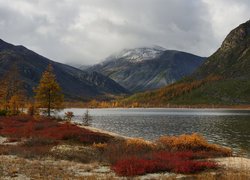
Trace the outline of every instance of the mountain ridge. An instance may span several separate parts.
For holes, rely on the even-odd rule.
[[[158,46],[153,46],[151,47],[141,47],[130,49],[124,49],[121,51],[113,54],[106,58],[105,59],[102,63],[106,63],[107,62],[112,61],[115,59],[120,60],[118,59],[123,59],[130,60],[130,62],[140,62],[142,61],[154,59],[160,56],[166,49],[162,47]]]
[[[87,71],[91,72],[95,71],[109,77],[120,84],[127,89],[133,92],[140,92],[142,91],[156,89],[175,82],[183,77],[192,73],[196,68],[202,64],[205,58],[194,55],[190,53],[183,52],[174,50],[166,50],[162,48],[157,47],[157,49],[148,48],[142,47],[144,48],[127,49],[115,54],[108,57],[102,62],[87,69]]]
[[[64,64],[53,61],[30,50],[23,46],[18,45],[16,46],[6,42],[1,39],[0,42],[0,74],[2,75],[8,71],[12,65],[16,65],[20,72],[21,78],[24,82],[29,95],[33,95],[33,89],[39,82],[41,75],[48,65],[48,63],[52,65],[58,81],[66,97],[76,99],[86,99],[108,95],[114,95],[125,94],[129,92],[124,88],[110,79],[100,74],[96,73],[92,74]]]

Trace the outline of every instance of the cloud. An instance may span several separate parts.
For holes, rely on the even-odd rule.
[[[225,37],[232,29],[236,27],[240,24],[250,19],[250,10],[249,12],[250,5],[250,1],[246,0],[240,0],[236,1],[232,0],[203,0],[209,12],[211,25],[213,31],[215,35],[215,41],[221,43]]]
[[[122,49],[143,46],[159,45],[169,49],[175,49],[189,52],[204,56],[212,54],[220,45],[224,38],[232,28],[249,19],[249,11],[250,3],[246,0],[237,1],[229,0],[138,0],[27,0],[14,0],[10,1],[0,0],[0,38],[15,44],[21,44],[51,59],[61,62],[84,64],[91,64],[96,63],[113,53]]]

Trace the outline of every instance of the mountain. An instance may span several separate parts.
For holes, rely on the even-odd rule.
[[[125,49],[120,52],[116,53],[112,55],[107,58],[106,57],[106,61],[111,61],[115,60],[124,59],[125,60],[133,63],[140,62],[147,60],[151,60],[159,57],[166,49],[162,48],[164,47],[156,46],[152,46],[154,47],[145,47],[130,49]]]
[[[242,24],[230,32],[225,39],[222,44],[220,48],[206,61],[194,75],[204,78],[211,74],[216,75],[223,76],[224,79],[235,78],[242,78],[247,79],[250,75],[250,21],[246,21],[248,22]]]
[[[91,67],[91,65],[79,65],[77,66],[73,66],[80,69],[84,71]]]
[[[204,58],[187,53],[178,51],[170,50],[165,50],[164,48],[157,46],[153,47],[147,47],[131,49],[126,49],[120,52],[110,56],[106,58],[104,62],[93,66],[87,69],[87,70],[91,72],[95,71],[109,77],[127,89],[133,92],[138,92],[148,90],[156,89],[175,82],[185,76],[189,75],[202,64]]]
[[[159,105],[165,105],[169,104],[180,105],[215,105],[250,105],[250,21],[247,21],[236,28],[229,33],[218,50],[211,56],[207,59],[205,63],[201,66],[191,75],[174,84],[167,86],[156,91],[138,94],[125,99],[124,102],[129,103],[137,102],[142,104]]]
[[[111,95],[116,95],[125,94],[129,92],[124,88],[111,79],[100,74],[95,72],[91,73],[85,72],[71,66],[55,62],[44,57],[22,46],[16,46],[8,43],[0,39],[0,76],[3,77],[3,74],[9,71],[11,67],[15,65],[18,68],[21,78],[24,82],[29,95],[33,95],[33,88],[37,86],[39,82],[41,75],[48,65],[49,63],[53,66],[55,74],[56,74],[57,80],[62,88],[63,92],[67,98],[80,99],[87,99],[97,97],[101,97]]]

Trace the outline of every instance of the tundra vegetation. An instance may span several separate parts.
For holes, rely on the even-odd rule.
[[[232,156],[232,152],[230,149],[213,144],[209,144],[201,135],[197,134],[174,136],[164,136],[153,142],[132,138],[120,138],[99,132],[95,132],[68,122],[59,122],[55,119],[46,117],[34,117],[26,115],[0,117],[0,136],[7,137],[7,142],[17,142],[15,146],[11,145],[0,145],[0,155],[15,155],[23,158],[34,159],[52,158],[55,160],[67,160],[85,163],[97,162],[103,164],[110,165],[111,169],[119,176],[132,176],[141,175],[149,173],[166,172],[189,174],[210,170],[220,169],[217,163],[207,159],[210,158]]]

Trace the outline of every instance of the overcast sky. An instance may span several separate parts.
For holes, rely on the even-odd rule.
[[[39,53],[40,54],[58,62],[68,63],[91,64],[99,62],[106,57],[113,53],[121,50],[125,48],[129,48],[158,45],[169,49],[173,49],[190,52],[202,56],[209,56],[219,47],[225,37],[233,28],[250,19],[250,0],[8,0],[0,0],[0,38],[6,41],[17,45],[20,44]]]

